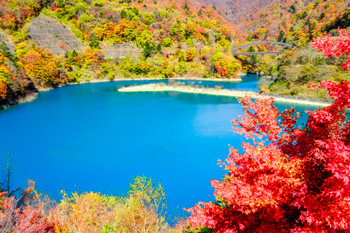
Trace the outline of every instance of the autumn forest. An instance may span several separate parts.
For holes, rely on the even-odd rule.
[[[136,173],[125,194],[119,196],[93,192],[62,192],[60,201],[37,191],[34,181],[28,180],[28,187],[19,187],[12,183],[12,168],[4,163],[0,184],[0,232],[34,233],[49,232],[55,233],[102,232],[186,232],[190,233],[279,232],[350,232],[350,128],[349,119],[350,95],[350,1],[346,0],[212,0],[0,0],[0,109],[0,125],[5,124],[1,117],[14,107],[32,101],[43,93],[79,84],[126,81],[131,80],[161,82],[165,80],[170,84],[179,79],[203,81],[237,83],[237,88],[247,75],[257,74],[258,80],[254,87],[258,89],[259,98],[246,95],[238,100],[240,108],[236,116],[231,116],[234,134],[239,134],[242,141],[230,147],[227,159],[216,159],[224,175],[219,179],[208,180],[213,190],[213,201],[201,201],[189,208],[184,208],[184,214],[174,217],[167,212],[166,189],[152,178]],[[299,114],[297,102],[282,111],[273,96],[286,98],[291,101],[300,99],[327,104]],[[199,110],[208,104],[213,108],[204,114],[212,114],[215,105],[237,100],[213,99],[186,98],[186,105],[178,111],[185,111],[190,104],[195,104]],[[231,50],[252,43],[265,41],[287,43],[289,47],[272,43],[260,43],[241,48],[238,53],[248,53],[248,55],[235,55]],[[133,98],[131,114],[145,114],[148,108],[136,109],[142,104]],[[157,98],[181,98],[177,95],[161,93]],[[306,115],[305,124],[298,123],[302,114]],[[11,135],[0,126],[0,132],[7,137]],[[1,150],[1,156],[9,156],[10,152]],[[61,126],[59,122],[50,122],[49,125]],[[196,115],[194,122],[204,120]],[[221,86],[215,86],[211,91],[220,90]],[[270,51],[274,54],[259,54]],[[165,151],[173,150],[169,145]]]

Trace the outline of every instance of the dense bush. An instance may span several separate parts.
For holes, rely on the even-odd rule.
[[[70,196],[63,192],[63,199],[56,205],[46,197],[41,197],[34,189],[34,184],[30,182],[30,187],[23,192],[20,198],[8,197],[5,192],[0,192],[0,232],[23,232],[40,233],[47,232],[64,233],[89,232],[93,233],[100,232],[106,233],[117,232],[150,232],[182,232],[186,226],[186,222],[182,222],[171,228],[166,221],[165,216],[166,201],[163,189],[160,184],[154,183],[149,179],[143,176],[134,179],[127,194],[123,197],[109,196],[91,192],[82,194],[72,193]]]
[[[302,97],[321,98],[325,99],[328,98],[327,93],[321,90],[311,90],[308,88],[309,82],[316,84],[324,80],[330,80],[338,82],[343,79],[350,81],[350,76],[349,72],[338,69],[338,66],[344,62],[345,58],[344,56],[334,57],[328,57],[328,58],[317,52],[317,50],[308,45],[306,46],[300,47],[286,53],[278,63],[278,71],[272,74],[275,78],[275,82],[272,82],[270,86],[265,87],[269,93],[277,94],[301,96]]]
[[[7,89],[7,85],[10,79],[14,78],[14,76],[10,70],[10,68],[6,63],[8,59],[5,57],[0,53],[0,99],[5,99],[6,97]]]
[[[218,77],[223,77],[228,78],[237,77],[237,71],[239,71],[241,67],[240,63],[230,54],[226,54],[219,52],[218,51],[211,59],[211,63],[214,65],[215,69],[215,76]]]
[[[0,232],[31,232],[33,233],[54,232],[54,224],[49,220],[48,213],[48,209],[51,208],[52,202],[47,198],[41,198],[34,190],[34,183],[29,182],[29,186],[26,190],[25,189],[18,200],[14,196],[8,197],[6,192],[0,193]]]

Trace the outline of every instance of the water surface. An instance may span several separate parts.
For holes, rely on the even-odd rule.
[[[122,86],[150,83],[151,81],[127,81],[118,82],[74,85],[39,94],[38,98],[31,103],[21,104],[0,112],[0,159],[4,165],[6,154],[10,152],[15,174],[15,185],[24,187],[28,178],[36,181],[37,189],[56,199],[60,199],[60,191],[73,192],[95,191],[107,194],[120,195],[126,192],[133,177],[140,175],[151,177],[153,181],[160,182],[164,188],[168,202],[169,213],[177,208],[190,207],[199,201],[213,201],[213,190],[210,186],[210,180],[222,178],[224,172],[217,164],[217,159],[225,159],[228,153],[229,145],[239,148],[244,138],[232,132],[231,120],[243,111],[235,98],[171,92],[141,93],[121,93],[116,90]],[[193,85],[213,86],[222,84],[225,88],[257,91],[255,76],[249,76],[239,83],[194,82]],[[300,112],[310,107],[298,106]],[[278,105],[280,110],[291,105]],[[305,116],[299,123],[305,122]]]

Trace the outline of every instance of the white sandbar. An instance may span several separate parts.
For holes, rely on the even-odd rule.
[[[266,95],[262,95],[256,92],[248,91],[238,91],[225,89],[205,88],[200,88],[189,86],[182,85],[178,86],[174,85],[168,85],[164,84],[151,84],[123,87],[118,90],[120,92],[159,92],[170,91],[186,93],[202,94],[211,95],[223,96],[236,97],[242,97],[248,94],[252,98],[265,98],[271,96]],[[331,105],[327,103],[321,101],[313,100],[307,100],[299,99],[292,97],[283,97],[277,96],[279,97],[273,97],[275,102],[279,102],[295,104],[307,105],[318,106],[322,107]]]

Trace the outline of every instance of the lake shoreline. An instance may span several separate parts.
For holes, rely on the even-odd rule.
[[[185,93],[196,94],[200,94],[221,96],[236,97],[240,98],[248,95],[255,99],[260,97],[264,98],[269,97],[274,97],[275,102],[295,104],[312,106],[316,106],[323,107],[331,105],[331,102],[319,100],[311,99],[304,99],[286,96],[282,96],[262,95],[256,92],[248,91],[238,91],[225,89],[205,88],[198,88],[190,86],[180,85],[179,86],[162,84],[145,84],[147,85],[142,85],[126,87],[121,88],[117,91],[122,92],[164,92],[172,91]]]
[[[187,77],[179,77],[164,79],[166,78],[156,77],[151,78],[145,77],[139,78],[117,78],[112,80],[108,79],[93,79],[85,81],[74,83],[70,83],[56,87],[47,87],[37,88],[37,92],[29,92],[24,96],[16,100],[10,100],[9,103],[0,106],[0,110],[6,109],[10,107],[15,105],[20,104],[31,102],[35,100],[40,92],[45,92],[53,90],[56,88],[73,85],[98,83],[111,82],[134,81],[153,81],[163,80],[172,81],[170,80],[179,81],[202,81],[225,82],[242,82],[242,78],[228,79],[205,78]],[[135,89],[135,85],[132,92],[153,91],[174,91],[187,93],[200,94],[214,95],[221,96],[238,97],[242,97],[246,94],[250,94],[254,98],[258,98],[253,96],[260,94],[256,92],[243,92],[241,91],[227,90],[231,93],[228,93],[223,90],[219,90],[215,89],[211,90],[208,88],[196,88],[192,87],[192,89],[185,88],[185,89],[176,88],[176,90],[172,89],[157,88],[157,90],[141,90]],[[324,107],[330,105],[330,103],[327,103],[321,99],[301,99],[296,97],[286,96],[282,96],[266,95],[269,96],[274,97],[276,102],[282,102],[287,103],[307,105]],[[125,89],[119,89],[125,91]]]
[[[151,78],[145,77],[139,77],[137,78],[127,78],[105,79],[93,79],[80,82],[73,83],[69,83],[55,87],[43,87],[37,88],[35,92],[28,92],[23,96],[17,99],[11,99],[2,105],[0,105],[0,110],[6,109],[14,105],[26,103],[34,101],[38,96],[38,93],[50,91],[59,88],[67,86],[83,84],[101,83],[108,82],[134,81],[141,81],[164,80],[172,80],[176,81],[187,80],[195,81],[194,80],[200,81],[204,81],[227,82],[241,82],[242,80],[241,78],[229,79],[204,78],[188,77],[178,77],[166,79],[167,78],[155,77]]]
[[[243,81],[242,78],[227,79],[217,78],[204,78],[188,77],[184,77],[166,78],[162,78],[158,77],[150,78],[142,77],[144,78],[118,78],[110,80],[111,79],[93,79],[91,80],[74,83],[70,83],[66,85],[74,85],[92,83],[96,83],[111,82],[130,81],[143,81],[162,80],[169,80],[167,81],[174,80],[181,80],[200,81],[204,81],[223,82],[241,82]]]

